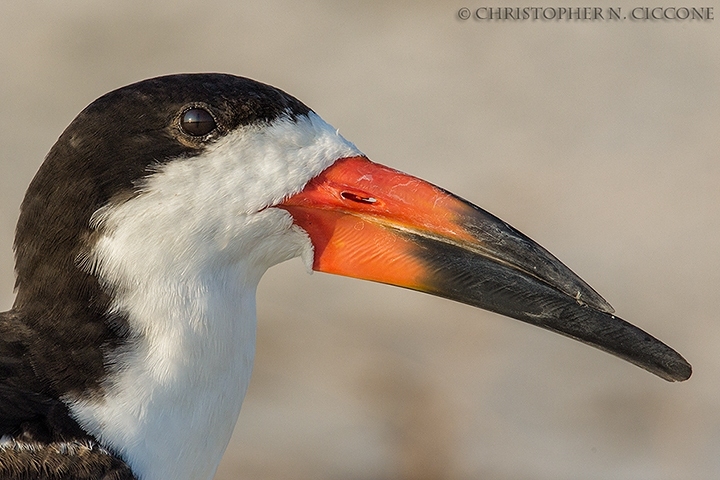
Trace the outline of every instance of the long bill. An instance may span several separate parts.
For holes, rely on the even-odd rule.
[[[669,381],[683,381],[690,377],[693,369],[681,355],[649,334],[614,315],[612,307],[578,276],[541,246],[506,223],[474,205],[442,189],[422,180],[372,162],[364,157],[352,157],[339,160],[307,184],[303,190],[277,206],[289,212],[297,225],[307,232],[314,247],[313,270],[395,285],[428,293],[499,313],[570,337],[620,357]]]

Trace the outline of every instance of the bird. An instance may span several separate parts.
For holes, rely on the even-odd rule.
[[[404,287],[495,312],[570,337],[620,357],[670,382],[689,379],[692,366],[672,348],[615,315],[609,303],[563,263],[527,236],[481,208],[428,182],[372,161],[304,103],[281,90],[245,77],[216,73],[192,73],[154,77],[109,92],[88,105],[59,136],[29,186],[21,206],[14,244],[16,297],[11,310],[0,314],[0,479],[211,480],[232,434],[249,383],[255,351],[256,289],[265,271],[275,264],[300,256],[307,269]]]

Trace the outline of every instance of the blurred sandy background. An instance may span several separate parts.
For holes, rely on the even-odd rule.
[[[690,382],[672,385],[606,354],[516,321],[418,293],[320,274],[308,276],[298,260],[271,269],[260,286],[258,352],[252,385],[217,479],[346,479],[350,480],[519,479],[720,479],[720,321],[718,310],[720,275],[720,100],[720,22],[483,22],[458,20],[457,8],[487,6],[491,3],[383,3],[254,1],[106,2],[67,0],[0,3],[0,272],[0,306],[6,310],[12,304],[11,245],[19,204],[29,181],[58,135],[82,108],[103,93],[139,79],[175,72],[217,71],[241,74],[278,86],[303,100],[377,161],[430,180],[488,209],[543,244],[603,294],[622,316],[671,344],[692,362],[696,370]],[[620,2],[626,10],[639,4]]]

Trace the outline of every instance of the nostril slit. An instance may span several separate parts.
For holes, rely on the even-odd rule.
[[[341,196],[345,199],[356,202],[361,203],[371,204],[377,201],[375,198],[358,195],[350,192],[341,192]]]

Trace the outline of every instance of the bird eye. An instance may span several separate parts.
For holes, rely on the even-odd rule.
[[[203,136],[213,131],[217,125],[212,115],[206,110],[202,108],[192,108],[183,113],[180,122],[180,126],[185,133],[192,136]]]

